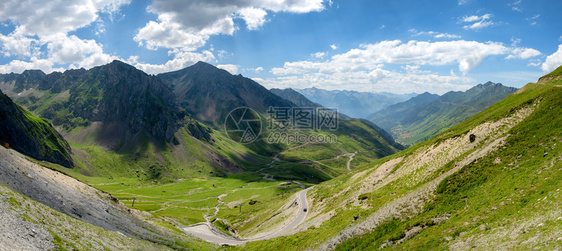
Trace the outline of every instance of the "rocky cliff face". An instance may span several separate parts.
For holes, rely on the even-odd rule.
[[[269,107],[292,107],[294,104],[272,93],[265,88],[254,81],[239,75],[232,75],[226,71],[204,62],[199,62],[194,65],[181,70],[157,75],[162,79],[162,81],[172,88],[178,104],[195,116],[198,120],[223,123],[228,113],[234,109],[240,107],[249,107],[260,113],[265,113]]]
[[[62,137],[46,120],[35,116],[13,103],[11,99],[4,95],[0,90],[0,142],[4,146],[8,146],[22,153],[39,160],[43,160],[59,164],[66,167],[70,168],[74,166],[71,156],[70,146]]]
[[[96,108],[91,114],[89,119],[93,121],[114,122],[123,123],[131,133],[135,134],[144,130],[149,134],[157,138],[164,138],[169,142],[173,137],[173,135],[177,128],[177,123],[178,119],[174,96],[167,86],[164,85],[159,78],[148,75],[127,64],[115,60],[113,63],[100,67],[91,70],[90,76],[102,83],[101,88],[103,94]]]
[[[15,85],[11,92],[15,93],[32,88],[38,90],[26,96],[17,96],[17,102],[21,104],[27,104],[27,109],[52,121],[53,124],[69,131],[77,127],[86,127],[95,122],[101,122],[106,126],[103,130],[105,134],[121,137],[128,135],[135,135],[143,131],[148,135],[157,139],[164,139],[169,142],[173,139],[173,135],[178,127],[178,116],[179,110],[175,103],[174,93],[157,77],[149,75],[129,65],[119,61],[113,61],[112,63],[87,70],[83,69],[69,70],[62,73],[56,72],[46,75],[39,71],[27,71],[21,74],[6,74],[0,76],[0,81],[6,82],[15,81]]]

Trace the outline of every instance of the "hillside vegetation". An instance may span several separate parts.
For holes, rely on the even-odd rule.
[[[562,220],[561,202],[562,154],[562,90],[560,77],[551,75],[551,79],[532,83],[469,119],[429,140],[414,146],[402,152],[367,165],[362,169],[320,184],[309,192],[312,202],[309,215],[297,234],[272,240],[250,243],[240,249],[246,250],[278,249],[287,250],[326,249],[349,250],[371,250],[383,248],[411,250],[444,249],[552,249],[562,244],[562,233],[559,227]]]
[[[20,152],[39,160],[44,160],[59,164],[69,168],[74,166],[71,155],[71,150],[69,145],[47,120],[39,118],[12,102],[12,100],[0,91],[0,144],[5,147],[10,147]]]
[[[449,92],[441,96],[432,95],[427,93],[422,94],[407,101],[390,106],[370,116],[370,120],[392,134],[395,139],[402,144],[409,145],[425,141],[471,117],[509,95],[518,89],[504,86],[498,83],[486,82],[488,83],[478,85],[464,92]]]
[[[241,237],[260,234],[283,223],[285,219],[268,220],[288,203],[292,196],[303,188],[337,177],[361,165],[397,152],[403,148],[369,121],[340,118],[336,130],[325,129],[287,130],[286,134],[313,135],[338,138],[335,142],[266,141],[274,130],[266,130],[269,118],[266,112],[269,106],[293,108],[297,105],[270,92],[252,80],[239,76],[234,76],[207,63],[200,63],[180,71],[158,76],[150,76],[122,62],[116,61],[90,70],[71,70],[61,73],[44,74],[40,71],[27,71],[21,74],[0,74],[0,88],[13,96],[15,100],[36,114],[48,117],[70,143],[74,167],[70,169],[47,163],[43,164],[109,194],[131,209],[137,209],[154,217],[153,221],[175,232],[183,226],[210,221],[219,228]],[[237,143],[224,129],[224,120],[230,109],[245,105],[256,111],[264,129],[257,141],[245,145]],[[46,203],[52,207],[76,219],[83,219],[70,209]],[[213,107],[217,109],[207,110],[203,107]],[[242,211],[237,205],[246,205]],[[206,102],[213,106],[200,106]]]

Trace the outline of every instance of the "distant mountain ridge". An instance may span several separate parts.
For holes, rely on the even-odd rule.
[[[441,96],[438,96],[427,93],[422,94],[407,101],[390,106],[370,116],[369,120],[380,126],[389,132],[400,142],[407,144],[414,144],[426,140],[451,127],[467,119],[490,106],[506,97],[518,89],[504,86],[500,83],[488,82],[484,84],[479,84],[464,92],[448,92]]]
[[[291,88],[281,89],[274,88],[270,89],[270,91],[275,94],[281,97],[294,103],[295,104],[300,107],[312,107],[314,108],[321,107],[323,106],[319,104],[311,101],[303,95],[300,93]]]
[[[312,88],[300,89],[294,89],[310,100],[323,106],[332,108],[336,108],[342,113],[355,118],[368,118],[368,116],[390,105],[407,100],[418,94],[405,94],[403,95],[387,93],[380,93],[362,92],[342,90],[329,91],[313,87]]]

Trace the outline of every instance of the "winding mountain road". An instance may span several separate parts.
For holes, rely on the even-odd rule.
[[[308,207],[309,207],[306,195],[308,191],[314,187],[310,187],[301,191],[297,194],[297,198],[299,209],[296,217],[288,224],[280,228],[275,232],[263,237],[251,239],[238,239],[228,235],[218,230],[209,222],[200,223],[189,226],[183,228],[183,231],[194,236],[206,241],[221,245],[239,245],[254,241],[265,240],[285,235],[303,222],[308,213]],[[307,209],[305,213],[305,209]]]
[[[357,153],[353,153],[349,154],[346,154],[350,156],[350,159],[348,161],[346,166],[349,171],[351,171],[351,170],[350,166],[351,162],[356,154]]]

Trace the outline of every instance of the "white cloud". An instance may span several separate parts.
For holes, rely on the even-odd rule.
[[[185,68],[194,64],[199,61],[203,61],[207,62],[215,59],[214,55],[209,51],[205,50],[200,52],[174,51],[169,53],[174,55],[174,58],[170,60],[163,64],[136,63],[134,66],[143,71],[150,74],[156,74],[166,72],[173,71]]]
[[[14,60],[9,63],[5,65],[0,65],[0,73],[20,73],[25,70],[32,69],[38,69],[48,73],[55,71],[64,71],[64,69],[58,68],[53,68],[53,64],[52,61],[45,59],[40,59],[33,57],[28,61]]]
[[[416,34],[413,34],[413,36],[431,36],[440,39],[457,39],[461,38],[461,36],[452,34],[435,32],[436,31],[421,31],[419,32],[415,29],[410,29],[409,31]]]
[[[328,60],[286,62],[283,67],[272,68],[270,72],[278,77],[263,79],[258,81],[269,88],[274,87],[282,88],[293,87],[301,88],[315,86],[320,86],[326,89],[348,89],[368,91],[387,91],[397,93],[403,93],[417,91],[430,91],[440,93],[451,90],[463,90],[471,86],[466,83],[471,83],[475,80],[466,76],[467,73],[480,65],[485,58],[496,55],[503,55],[510,58],[519,59],[526,59],[540,55],[539,51],[529,48],[509,47],[497,42],[489,42],[485,43],[461,40],[432,42],[416,41],[403,42],[398,40],[384,41],[373,44],[365,44],[341,54],[334,55]],[[456,66],[463,75],[457,76],[454,71],[450,69],[450,75],[442,75],[422,68],[422,66],[449,66]],[[399,65],[403,72],[392,70],[387,64]]]
[[[333,51],[334,50],[338,49],[338,46],[334,45],[336,44],[331,44],[330,47]]]
[[[16,56],[20,58],[26,57],[30,57],[33,52],[32,50],[39,41],[36,39],[21,35],[15,32],[6,36],[0,33],[0,52],[6,57]]]
[[[529,61],[528,66],[538,67],[541,66],[542,62],[540,59],[533,59],[535,60],[530,60],[530,63]]]
[[[195,34],[183,31],[179,24],[175,23],[163,22],[158,23],[153,21],[150,21],[135,35],[134,40],[140,43],[138,45],[144,45],[147,49],[155,50],[161,47],[166,48],[181,48],[186,51],[193,51],[205,44],[208,37],[207,35]]]
[[[487,19],[483,15],[482,17],[473,15],[471,16],[465,16],[461,18],[461,21],[464,22],[474,22]]]
[[[530,48],[515,48],[511,50],[511,54],[506,57],[506,59],[515,59],[513,58],[525,59],[538,56],[542,54],[542,53],[537,50]]]
[[[463,5],[467,4],[470,0],[458,0],[458,5]]]
[[[136,65],[135,64],[139,63],[139,56],[135,55],[132,55],[134,56],[130,56],[127,60],[127,64],[128,63],[132,65]]]
[[[523,10],[523,8],[521,6],[522,0],[517,0],[514,2],[507,5],[513,8],[511,9],[515,11],[522,12]]]
[[[124,61],[118,57],[110,55],[103,53],[96,53],[91,55],[90,55],[79,62],[79,67],[82,68],[89,69],[96,66],[107,64],[113,61],[114,60],[119,60]]]
[[[490,21],[478,21],[480,22],[476,22],[470,25],[467,25],[463,26],[463,28],[469,30],[467,29],[477,30],[494,25],[494,22]]]
[[[439,38],[456,39],[461,38],[461,36],[459,35],[450,34],[446,33],[440,33],[435,35],[435,38]]]
[[[20,60],[15,60],[7,64],[0,67],[3,72],[10,71],[18,73],[24,70],[24,66],[33,69],[40,69],[47,73],[49,73],[55,70],[59,70],[62,68],[52,68],[57,64],[70,64],[69,68],[75,68],[82,67],[87,69],[98,65],[107,63],[119,58],[104,53],[101,45],[93,40],[83,40],[74,35],[68,36],[62,33],[55,33],[57,34],[44,35],[39,39],[34,39],[24,36],[17,37],[0,35],[0,42],[2,45],[2,51],[5,56],[17,55],[21,58],[28,58],[29,61]],[[43,46],[47,47],[45,53],[39,53],[39,49]]]
[[[544,63],[542,64],[541,69],[545,72],[549,72],[554,70],[560,66],[562,65],[562,44],[560,44],[557,51],[547,57]]]
[[[69,68],[78,67],[90,68],[97,65],[109,62],[118,58],[104,53],[101,45],[94,40],[81,39],[75,35],[68,36],[68,32],[90,25],[95,22],[97,33],[104,31],[104,26],[98,17],[100,13],[114,14],[122,6],[128,4],[131,0],[63,0],[53,1],[29,0],[25,1],[15,0],[9,0],[0,2],[0,22],[8,22],[14,26],[14,32],[8,35],[0,34],[0,44],[3,55],[8,57],[15,56],[20,58],[0,67],[1,72],[20,72],[26,69],[40,69],[48,73],[62,68],[54,68],[55,65],[70,64]]]
[[[537,24],[537,20],[539,19],[541,15],[539,14],[535,15],[535,16],[528,18],[525,19],[530,22],[530,25],[535,25]]]
[[[65,33],[88,25],[96,20],[99,12],[113,12],[118,10],[120,6],[128,4],[130,0],[60,0],[56,1],[30,0],[25,1],[17,0],[4,0],[0,5],[0,21],[4,21],[9,20],[16,25],[21,27],[23,34],[28,35],[40,35],[56,33]]]
[[[324,52],[319,52],[311,54],[311,56],[315,57],[316,58],[322,58],[327,54]]]
[[[520,42],[521,44],[521,39],[519,38],[513,37],[509,40],[513,43],[511,45],[512,47],[516,47]]]
[[[468,24],[463,26],[463,28],[467,30],[471,29],[473,30],[477,30],[494,25],[495,24],[494,22],[489,20],[494,16],[490,14],[485,14],[481,16],[471,15],[473,16],[465,16],[460,18],[460,22],[463,23],[471,23],[473,24]]]
[[[297,76],[286,76],[275,78],[262,79],[258,78],[254,80],[268,88],[298,88],[317,87],[330,90],[340,90],[345,89],[349,90],[377,92],[406,93],[417,92],[419,93],[427,91],[441,94],[447,91],[454,90],[458,91],[467,89],[471,87],[470,83],[475,81],[474,79],[452,75],[448,76],[443,76],[438,74],[425,71],[419,71],[415,66],[405,73],[387,70],[382,68],[384,66],[380,65],[372,70],[366,70],[326,74],[319,72],[311,72]]]
[[[207,28],[211,27],[225,18],[230,19],[237,18],[234,14],[244,12],[252,8],[255,13],[259,8],[263,11],[282,12],[305,13],[316,11],[320,11],[324,9],[323,0],[294,1],[292,0],[278,0],[274,1],[268,0],[243,0],[221,1],[195,0],[190,1],[178,0],[155,0],[149,7],[149,11],[159,15],[159,20],[168,21],[180,24],[181,26],[194,32],[199,32]],[[257,14],[259,16],[264,13],[261,12]]]
[[[85,59],[88,55],[95,54],[103,54],[103,48],[93,40],[82,40],[74,35],[68,36],[66,34],[58,33],[56,34],[46,36],[41,39],[47,46],[50,56],[55,63],[66,64],[68,63],[79,62]]]
[[[256,30],[260,27],[266,22],[266,18],[264,17],[268,14],[265,10],[253,7],[247,7],[237,12],[240,16],[246,23],[248,30]]]
[[[459,70],[465,73],[480,65],[483,59],[492,55],[498,55],[507,54],[512,50],[500,43],[494,42],[480,43],[480,42],[460,40],[451,41],[427,42],[414,40],[404,43],[398,40],[392,41],[384,41],[374,44],[366,44],[342,54],[334,55],[328,62],[311,62],[307,61],[293,62],[286,62],[283,68],[273,68],[272,73],[276,75],[298,74],[318,70],[324,72],[328,72],[351,71],[359,69],[372,69],[377,65],[382,63],[403,64],[434,65],[447,65],[458,64]]]
[[[264,70],[263,67],[258,67],[256,68],[247,68],[243,70],[245,71],[249,71],[257,73],[261,73]]]
[[[228,71],[230,74],[234,75],[238,74],[238,70],[239,66],[238,65],[228,64],[220,64],[215,67]]]
[[[292,0],[243,0],[221,1],[195,0],[190,1],[178,0],[154,0],[147,10],[159,16],[157,21],[151,21],[141,28],[135,37],[135,41],[139,42],[139,45],[145,46],[150,49],[162,48],[180,48],[184,51],[192,51],[204,45],[211,35],[225,34],[232,35],[238,28],[235,24],[234,19],[244,19],[247,30],[257,30],[267,21],[266,17],[269,12],[281,12],[304,13],[324,10],[323,0],[296,1]]]

